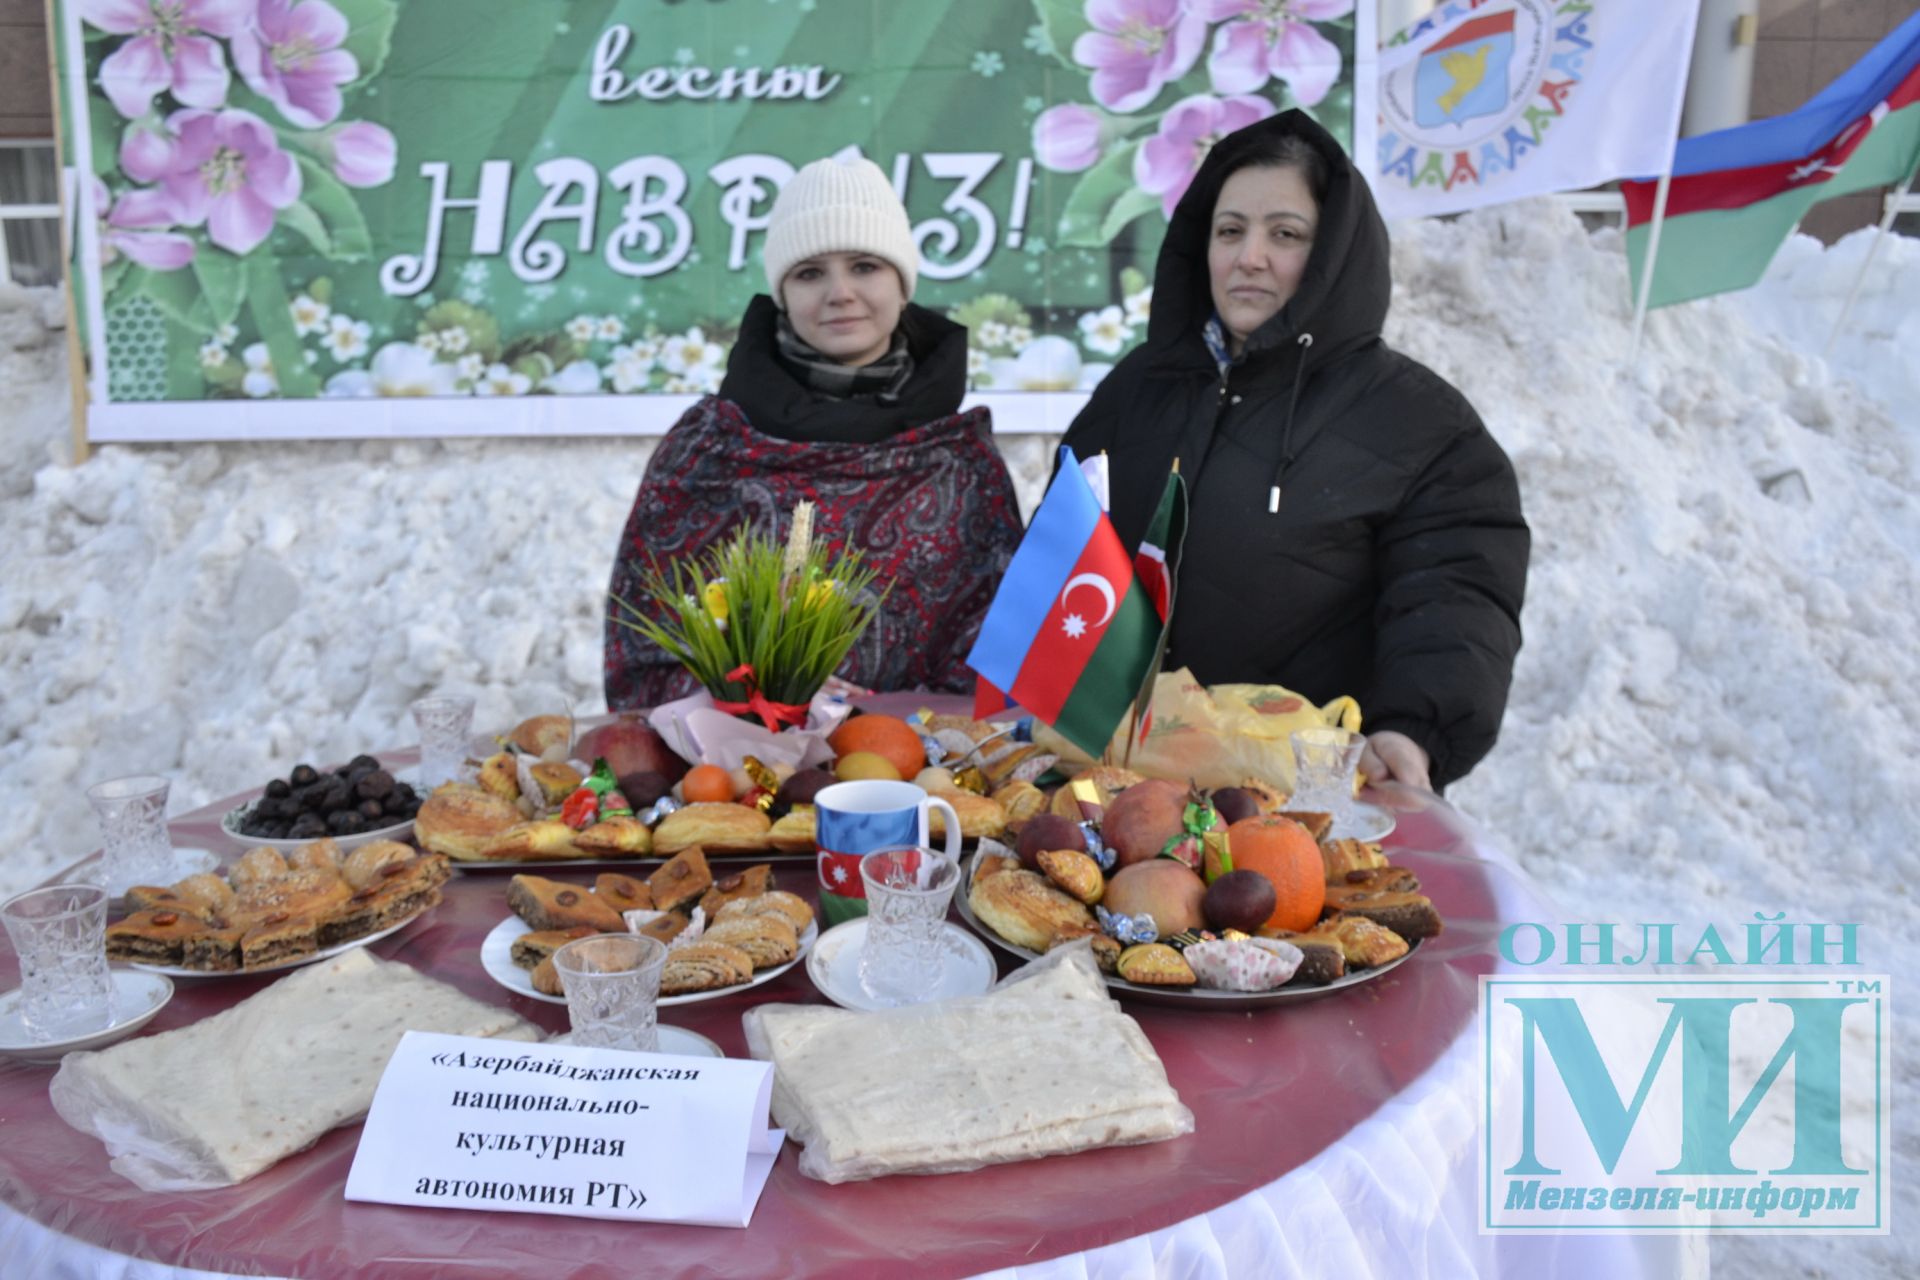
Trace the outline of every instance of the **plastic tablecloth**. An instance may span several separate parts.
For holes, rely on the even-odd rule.
[[[748,1229],[736,1230],[348,1203],[341,1194],[360,1130],[351,1124],[239,1187],[199,1193],[146,1194],[110,1170],[102,1144],[65,1126],[46,1099],[51,1066],[0,1069],[0,1275],[166,1277],[232,1274],[319,1277],[407,1275],[970,1276],[1049,1280],[1083,1277],[1548,1276],[1662,1277],[1705,1273],[1704,1249],[1675,1237],[1490,1237],[1476,1233],[1477,977],[1497,968],[1497,936],[1506,921],[1554,919],[1550,904],[1456,812],[1427,796],[1392,792],[1378,797],[1402,812],[1389,850],[1417,872],[1448,923],[1445,933],[1381,979],[1330,996],[1252,1013],[1207,1012],[1128,1003],[1197,1120],[1195,1133],[1173,1141],[931,1177],[896,1177],[832,1187],[800,1176],[794,1147],[785,1150]],[[479,941],[505,914],[503,872],[460,872],[437,910],[373,948],[553,1030],[564,1029],[565,1009],[507,993],[480,969]],[[820,1002],[801,966],[752,992],[669,1010],[666,1020],[712,1037],[732,1056],[745,1054],[740,1015],[755,1002]],[[177,979],[178,995],[143,1035],[185,1025],[259,990],[270,978]],[[230,799],[176,821],[175,843],[232,850],[217,824]],[[812,867],[780,863],[778,884],[811,895]],[[17,983],[17,964],[0,941],[0,987]]]

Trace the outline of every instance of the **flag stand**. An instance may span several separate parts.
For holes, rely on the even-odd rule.
[[[1879,223],[1873,240],[1851,286],[1822,354],[1823,361],[1829,359],[1845,327],[1880,247],[1898,213],[1900,201],[1907,195],[1920,169],[1909,173],[1887,202],[1883,216]]]
[[[1629,369],[1635,367],[1649,306],[1650,291],[1673,173],[1673,161],[1670,155],[1669,162],[1659,181],[1656,193],[1648,240],[1637,293],[1627,365]]]

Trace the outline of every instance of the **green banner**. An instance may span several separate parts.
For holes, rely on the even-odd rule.
[[[916,299],[969,326],[974,392],[1082,393],[1145,332],[1152,264],[1169,210],[1215,136],[1295,104],[1351,140],[1352,0],[490,0],[56,0],[66,157],[80,174],[74,273],[89,358],[90,435],[102,439],[662,430],[693,396],[716,390],[739,315],[765,283],[759,254],[774,193],[799,165],[850,146],[882,165],[907,204],[924,261]]]

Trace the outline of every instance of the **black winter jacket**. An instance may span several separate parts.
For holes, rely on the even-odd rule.
[[[1388,235],[1365,183],[1334,139],[1302,112],[1290,111],[1232,135],[1213,148],[1175,211],[1159,256],[1147,340],[1105,377],[1064,438],[1077,455],[1110,454],[1113,521],[1125,546],[1138,544],[1177,453],[1192,501],[1166,666],[1187,666],[1202,683],[1280,683],[1319,702],[1346,693],[1359,698],[1367,731],[1402,731],[1426,748],[1436,788],[1465,775],[1495,743],[1517,652],[1529,541],[1512,466],[1462,395],[1432,371],[1387,347],[1380,338],[1391,292]],[[1213,311],[1206,261],[1212,210],[1226,177],[1256,132],[1299,134],[1326,157],[1331,179],[1304,275],[1289,303],[1254,334],[1224,382],[1201,334]]]

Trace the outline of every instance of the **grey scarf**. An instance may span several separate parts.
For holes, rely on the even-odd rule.
[[[787,315],[783,312],[777,316],[776,341],[780,358],[812,391],[838,399],[871,399],[883,404],[895,402],[914,371],[914,363],[904,335],[896,328],[888,352],[874,362],[862,367],[844,365],[819,352],[799,337]]]

